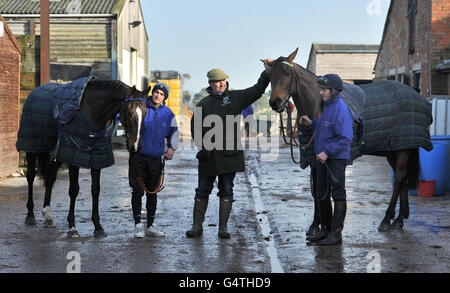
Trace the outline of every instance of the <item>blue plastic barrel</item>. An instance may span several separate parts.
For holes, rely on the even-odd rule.
[[[441,140],[436,140],[432,137],[433,146],[433,150],[429,152],[419,147],[419,152],[420,162],[421,168],[419,178],[421,180],[436,180],[435,193],[436,195],[444,194],[447,186],[447,176],[446,172],[447,168],[447,144]]]
[[[446,173],[446,187],[445,191],[448,192],[450,192],[450,135],[442,135],[440,136],[433,136],[431,140],[436,141],[441,143],[445,143],[447,147],[447,154]]]

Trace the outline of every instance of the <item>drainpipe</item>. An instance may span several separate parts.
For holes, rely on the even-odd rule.
[[[41,85],[45,84],[49,82],[50,71],[49,56],[49,46],[50,48],[49,41],[49,0],[40,0],[40,83]]]

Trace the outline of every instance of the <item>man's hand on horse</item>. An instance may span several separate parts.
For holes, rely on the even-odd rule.
[[[267,58],[269,59],[261,59],[261,60],[264,64],[265,69],[267,73],[270,73],[271,66],[273,61],[275,60],[273,59]]]
[[[325,152],[321,152],[321,153],[317,155],[317,161],[318,159],[320,163],[324,164],[328,157],[326,153]]]
[[[313,125],[312,124],[312,121],[310,120],[308,116],[304,115],[300,117],[300,122],[299,120],[300,125],[309,126]]]
[[[171,160],[173,158],[174,150],[171,148],[169,148],[165,151],[164,156],[167,160]]]

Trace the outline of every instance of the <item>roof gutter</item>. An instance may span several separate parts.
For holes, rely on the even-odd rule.
[[[377,54],[378,52],[378,50],[318,50],[315,52],[320,53],[360,53]]]
[[[68,18],[72,17],[87,18],[92,17],[114,17],[117,15],[115,14],[50,14],[50,17],[55,18]],[[41,14],[5,14],[1,15],[5,18],[6,17],[24,17],[28,18],[32,17],[39,18]]]

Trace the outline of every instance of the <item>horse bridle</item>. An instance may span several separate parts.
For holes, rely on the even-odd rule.
[[[289,101],[292,96],[291,94],[291,90],[293,85],[293,81],[296,76],[294,70],[294,66],[293,64],[286,61],[283,61],[280,63],[288,65],[291,69],[291,79],[289,88],[288,93],[288,94],[282,101],[280,110],[281,109],[285,109],[285,108]]]
[[[162,170],[159,181],[158,186],[154,191],[149,191],[145,185],[141,177],[140,176],[136,176],[136,181],[144,191],[148,194],[155,194],[159,192],[164,189],[164,176],[165,158],[163,158],[162,161]],[[147,98],[126,98],[123,102],[122,110],[128,102],[135,101],[142,101],[147,102]],[[125,133],[127,136],[127,131],[125,128]]]

